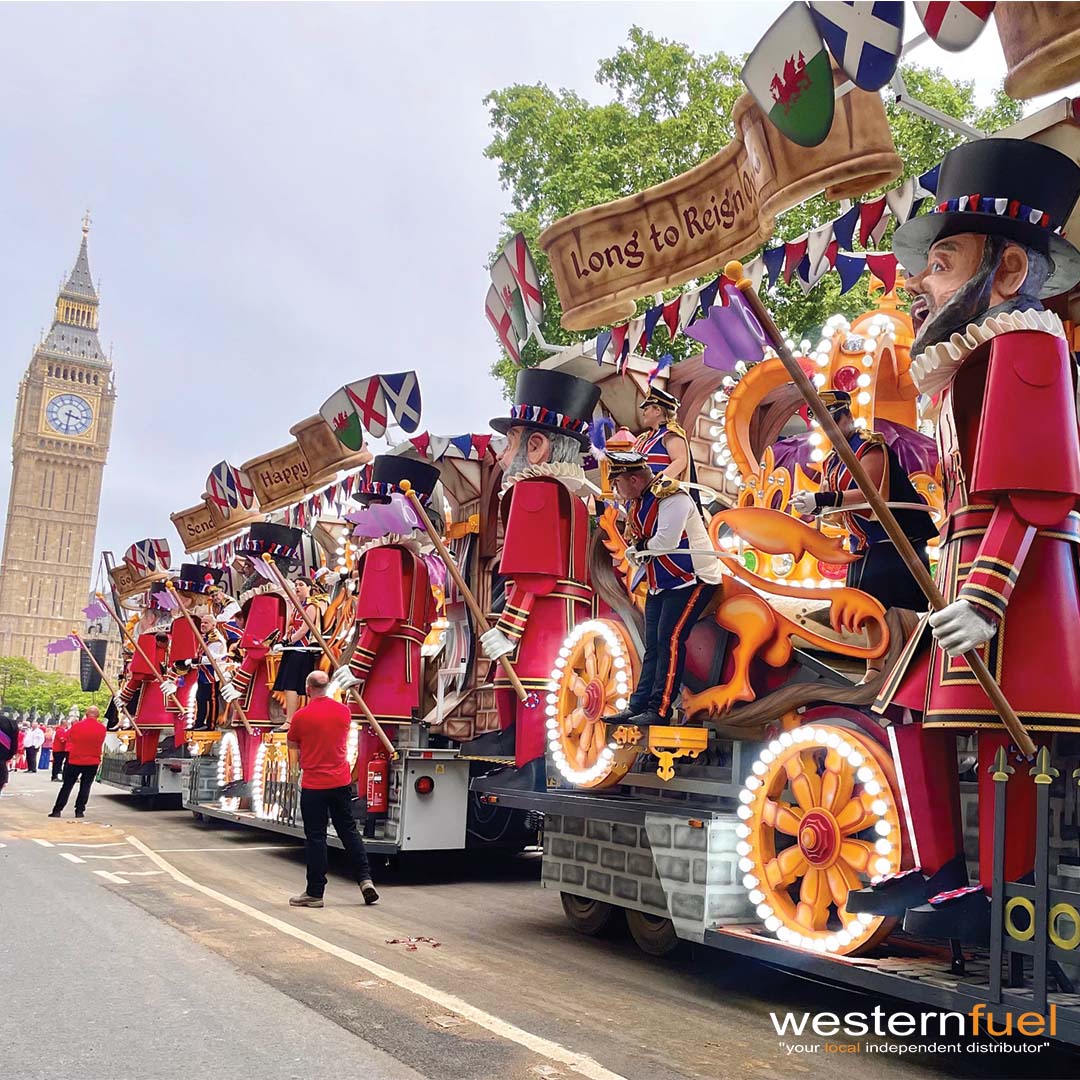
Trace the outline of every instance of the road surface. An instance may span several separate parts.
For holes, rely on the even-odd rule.
[[[197,824],[188,811],[145,811],[129,796],[95,784],[86,821],[46,817],[57,787],[43,774],[15,777],[0,802],[0,907],[6,928],[0,961],[0,1074],[11,1080],[78,1077],[82,1080],[189,1080],[200,1077],[271,1080],[339,1078],[463,1080],[757,1078],[875,1080],[939,1077],[1071,1077],[1080,1076],[1080,1059],[1058,1048],[1020,1058],[878,1053],[827,1053],[820,1038],[815,1053],[793,1051],[775,1032],[769,1013],[868,1010],[882,1003],[709,950],[675,960],[650,960],[626,937],[586,939],[566,926],[557,893],[540,888],[538,859],[455,856],[376,870],[382,902],[366,908],[335,851],[324,910],[292,909],[286,901],[304,886],[302,846],[285,838],[236,826]]]

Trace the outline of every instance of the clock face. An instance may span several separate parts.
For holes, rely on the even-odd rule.
[[[62,435],[75,436],[83,434],[89,429],[93,419],[93,411],[91,405],[83,398],[74,394],[62,394],[52,398],[48,403],[46,409],[46,418],[50,427]]]

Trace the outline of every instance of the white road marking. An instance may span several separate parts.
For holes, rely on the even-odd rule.
[[[300,850],[302,845],[296,844],[252,845],[238,845],[226,847],[181,848],[165,849],[157,849],[159,853],[188,853],[221,852],[233,853],[251,851],[280,850]]]
[[[102,848],[109,847],[126,846],[122,840],[118,842],[86,843],[66,842],[57,842],[56,846],[86,848]],[[47,843],[49,842],[37,841],[40,843]]]
[[[515,1043],[541,1056],[568,1066],[575,1072],[592,1080],[627,1080],[620,1075],[607,1069],[592,1058],[574,1051],[558,1043],[524,1030],[468,1003],[457,996],[428,985],[419,980],[329,942],[194,880],[182,872],[134,836],[128,836],[127,841],[150,859],[177,882],[253,919],[361,969],[381,979],[460,1016],[504,1039]]]
[[[121,877],[111,872],[103,870],[96,870],[92,872],[98,876],[103,878],[115,884],[123,884],[125,885],[130,883],[123,877]]]
[[[44,839],[33,838],[33,842],[43,847],[50,848],[55,846],[54,844]]]
[[[144,857],[138,854],[123,854],[121,855],[85,855],[83,859],[106,860],[116,861]]]
[[[85,860],[71,853],[64,852],[59,854],[60,857],[77,864],[83,864]]]
[[[125,877],[146,876],[154,876],[163,874],[165,872],[161,870],[137,871],[130,871],[124,870],[119,872]],[[106,873],[108,872],[96,871],[94,873]]]

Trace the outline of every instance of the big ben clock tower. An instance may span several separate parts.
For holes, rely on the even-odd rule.
[[[46,655],[46,644],[85,624],[82,609],[88,604],[103,470],[108,452],[115,395],[111,366],[98,341],[98,295],[91,278],[87,252],[88,216],[75,266],[58,295],[51,329],[35,349],[19,387],[13,441],[13,466],[0,575],[0,656],[22,656],[39,668],[74,673],[78,668],[78,653]]]

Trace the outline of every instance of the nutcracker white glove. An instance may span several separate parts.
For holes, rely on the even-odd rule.
[[[221,684],[220,691],[222,699],[227,703],[231,703],[240,699],[242,695],[240,691],[230,682],[225,682]]]
[[[959,656],[989,641],[997,633],[997,626],[979,614],[967,600],[960,599],[929,615],[929,622],[934,637],[950,656]]]
[[[329,683],[329,688],[331,692],[345,692],[354,687],[360,684],[361,680],[354,675],[347,666],[337,668]]]
[[[516,646],[498,627],[493,627],[480,636],[480,640],[484,654],[489,660],[496,660],[513,652]]]
[[[177,693],[178,689],[178,684],[174,681],[170,679],[166,679],[161,682],[161,689],[163,696],[168,697]]]
[[[805,516],[814,515],[817,511],[816,501],[814,493],[806,491],[801,491],[794,494],[789,501],[789,505],[799,514]]]

